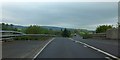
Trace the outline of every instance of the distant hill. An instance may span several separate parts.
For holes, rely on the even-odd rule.
[[[63,30],[65,28],[60,27],[48,26],[41,26],[42,28],[49,29],[56,31],[61,31],[61,28]]]
[[[60,30],[65,28],[60,27],[48,26],[40,26],[41,28],[50,29],[56,31],[60,31]],[[27,26],[14,25],[15,28],[22,29],[29,27]]]
[[[41,28],[50,29],[48,30],[60,31],[65,29],[62,27],[49,26],[48,26],[40,26]],[[83,29],[79,29],[67,28],[68,30],[73,31],[77,30],[81,32],[89,32],[90,31],[91,32],[90,30]],[[13,27],[19,29],[24,29],[28,27],[28,26],[15,25],[13,23]],[[93,32],[95,31],[92,31],[92,33]],[[9,25],[10,25],[10,24],[9,23]]]
[[[64,28],[63,27],[59,27],[49,26],[39,26],[46,29],[50,29],[56,31],[61,31],[61,29],[64,30]],[[29,27],[27,26],[14,25],[15,28],[22,29]],[[96,31],[92,31],[85,29],[77,29],[78,31],[83,32],[94,32]],[[66,28],[69,29],[71,31],[76,30],[71,28]]]
[[[15,25],[12,27],[20,29],[27,28],[29,26],[25,26]]]

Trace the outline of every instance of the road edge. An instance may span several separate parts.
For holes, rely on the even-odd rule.
[[[109,53],[97,48],[93,46],[80,41],[77,41],[71,38],[68,38],[71,40],[84,45],[92,49],[102,53],[115,59],[120,60],[120,58],[117,57]]]
[[[49,42],[44,45],[46,46],[43,46],[41,50],[34,56],[32,60],[34,60],[45,48],[56,38],[52,38]]]

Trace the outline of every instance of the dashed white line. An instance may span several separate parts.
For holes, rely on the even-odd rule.
[[[80,41],[75,41],[79,43],[85,45],[86,45],[86,46],[91,48],[102,53],[115,59],[120,60],[120,58],[117,57],[113,55],[102,50],[90,45]],[[74,41],[76,40],[73,40],[75,39],[69,38],[70,40]]]
[[[45,43],[45,46],[33,57],[33,60],[45,49],[48,45],[48,44],[54,40],[56,38],[52,38],[46,45]]]

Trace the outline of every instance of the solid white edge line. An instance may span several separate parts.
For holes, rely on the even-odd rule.
[[[76,41],[79,43],[86,45],[86,46],[98,51],[104,54],[109,56],[118,60],[120,60],[120,58],[117,57],[113,55],[101,50],[97,48],[87,44],[80,41]],[[75,41],[74,39],[70,38],[69,37],[70,40]]]
[[[48,45],[48,44],[54,40],[56,38],[52,38],[46,45],[45,43],[45,46],[33,57],[33,60],[45,49]]]

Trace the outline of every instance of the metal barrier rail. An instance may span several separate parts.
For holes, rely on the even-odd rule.
[[[21,32],[13,31],[0,31],[1,35],[0,36],[0,40],[2,41],[6,40],[4,41],[8,40],[12,40],[12,38],[22,36],[40,36],[51,37],[55,37],[57,35],[45,34],[25,34]],[[3,33],[5,34],[2,34]],[[7,33],[8,33],[8,34],[7,35]],[[14,34],[13,35],[13,33],[14,33]]]

